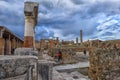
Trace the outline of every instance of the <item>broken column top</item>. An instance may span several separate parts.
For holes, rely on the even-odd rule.
[[[34,18],[35,24],[36,26],[37,22],[38,12],[38,8],[39,4],[36,2],[27,2],[29,1],[25,2],[24,7],[25,5],[24,10],[24,12],[25,16],[29,16]]]
[[[39,9],[38,8],[38,5],[40,5],[36,2],[25,2],[25,3],[24,7],[25,5],[24,10],[25,16],[36,16],[34,15],[38,13],[35,12],[35,8]]]

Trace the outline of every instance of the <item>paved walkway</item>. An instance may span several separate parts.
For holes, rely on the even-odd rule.
[[[0,79],[1,80],[19,80],[17,79],[21,80],[25,80],[26,74],[24,75],[22,75],[14,77],[4,79]]]
[[[57,72],[54,68],[53,70],[53,80],[91,80],[86,76],[85,76],[80,73],[76,71],[70,73],[64,72],[61,73]]]
[[[53,69],[53,80],[90,80],[88,77],[83,75],[77,71],[69,72],[71,73],[64,72],[60,72],[60,73],[56,71],[59,70],[57,71],[63,70],[67,70],[79,68],[89,67],[89,62],[80,62],[75,64],[70,64],[55,66]]]
[[[70,73],[64,72],[59,73],[57,70],[67,70],[71,69],[80,68],[89,67],[89,62],[88,61],[86,62],[81,62],[74,64],[73,64],[59,65],[54,67],[53,70],[53,80],[91,80],[87,78],[89,77],[83,75],[77,71],[74,71]],[[47,54],[43,54],[43,58],[46,60],[50,60],[51,62],[51,60],[54,61],[52,57],[48,56]]]
[[[53,67],[57,70],[67,70],[71,69],[80,68],[89,67],[89,62],[88,61],[86,62],[81,62],[74,64],[69,64],[57,66]]]

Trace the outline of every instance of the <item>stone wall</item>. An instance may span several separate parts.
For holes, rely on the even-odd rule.
[[[0,56],[0,80],[52,80],[52,74],[53,62],[47,61],[49,60],[44,60],[38,61],[38,56],[37,58],[38,51],[35,51],[31,48],[19,48],[15,50],[15,55],[13,56]],[[36,56],[33,56],[34,55]]]
[[[38,74],[39,78],[41,78],[43,80],[52,80],[52,76],[53,66],[53,62],[48,61],[44,60],[40,60],[38,63]]]
[[[73,57],[76,53],[77,52],[83,52],[84,50],[89,51],[90,51],[91,48],[51,48],[53,49],[49,50],[49,54],[53,57],[57,56],[58,51],[61,50],[62,51],[63,57],[63,59],[65,55],[65,60],[66,58],[67,60],[66,55],[70,56],[69,55]]]
[[[38,51],[33,49],[34,48],[17,48],[15,51],[15,55],[27,55],[38,56]]]
[[[0,79],[8,78],[18,76],[25,74],[29,75],[32,74],[32,73],[29,74],[29,68],[30,70],[31,66],[35,66],[35,65],[37,62],[37,57],[31,56],[0,56]],[[25,77],[29,77],[31,76],[27,76]],[[29,80],[28,78],[27,80]]]
[[[105,48],[107,49],[103,48],[105,49],[97,49],[93,51],[91,51],[89,55],[90,55],[90,76],[91,80],[120,80],[120,49],[112,48]]]
[[[59,49],[60,50],[64,53],[69,53],[67,54],[72,53],[79,52],[83,52],[84,50],[89,51],[92,49],[90,48],[84,48],[86,47],[81,48],[77,47],[73,48],[61,47],[63,48],[53,48],[51,49],[51,53],[58,53]]]

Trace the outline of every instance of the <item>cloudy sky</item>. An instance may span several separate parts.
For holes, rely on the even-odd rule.
[[[24,18],[25,20],[24,11],[24,2],[27,1],[34,1],[39,2],[39,3],[38,23],[35,30],[36,36],[35,34],[36,40],[40,40],[42,38],[48,39],[49,38],[53,38],[60,37],[61,40],[75,40],[77,36],[79,39],[79,34],[80,30],[83,30],[83,37],[84,41],[90,39],[99,39],[103,40],[120,39],[120,0],[0,0],[0,25],[5,26],[16,34],[22,38],[23,38],[24,32]]]

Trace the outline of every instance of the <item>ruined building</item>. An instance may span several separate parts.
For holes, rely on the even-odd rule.
[[[26,47],[20,48],[15,49],[15,55],[11,55],[11,56],[8,55],[4,56],[0,56],[0,80],[52,80],[52,63],[48,62],[49,61],[38,60],[38,51],[36,49],[32,49],[34,48],[34,25],[36,25],[36,18],[35,18],[38,13],[33,13],[37,11],[36,8],[37,3],[33,2],[25,2],[25,12],[26,16],[25,27],[25,37],[24,46]],[[9,50],[11,47],[11,45],[13,45],[12,47],[20,46],[19,43],[22,42],[21,39],[14,34],[8,30],[0,27],[1,35],[0,41],[3,43],[0,43],[0,50],[4,50],[3,49],[6,48],[5,50],[8,51],[7,53],[9,54]],[[3,52],[5,51],[0,51]],[[12,41],[13,39],[13,43]],[[15,40],[17,41],[14,41]]]
[[[47,49],[51,48],[56,47],[57,43],[60,43],[56,40],[50,39],[41,39],[40,42],[40,49]]]
[[[73,45],[74,43],[74,41],[66,41],[62,40],[61,45]]]
[[[0,55],[10,55],[11,54],[13,49],[15,49],[19,47],[22,47],[23,45],[23,40],[12,32],[8,29],[3,26],[0,26]]]

